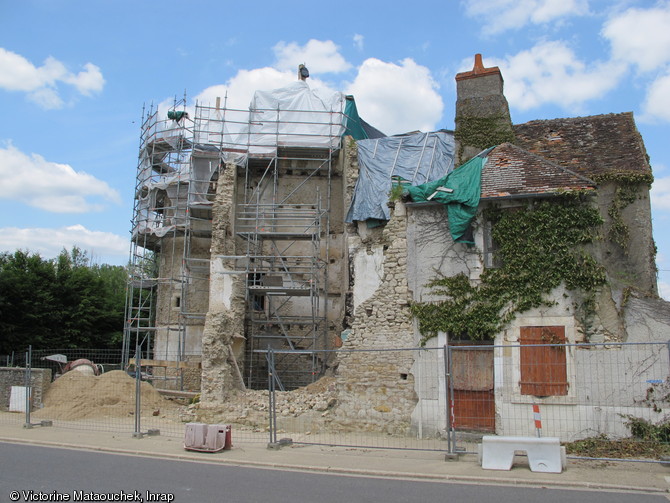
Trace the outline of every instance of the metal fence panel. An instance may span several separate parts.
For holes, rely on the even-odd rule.
[[[159,429],[161,434],[183,438],[185,422],[197,421],[233,425],[233,443],[277,441],[289,437],[296,443],[378,448],[476,452],[476,445],[484,434],[557,437],[565,443],[588,439],[629,439],[643,446],[662,446],[670,453],[670,428],[667,413],[670,396],[670,345],[661,343],[548,344],[531,334],[518,343],[499,345],[448,345],[443,347],[363,350],[340,349],[317,354],[331,370],[307,386],[286,392],[272,371],[275,351],[268,351],[268,388],[234,392],[220,407],[208,408],[207,421],[196,415],[200,374],[198,357],[152,359],[142,354],[138,370],[132,357],[127,367],[120,366],[121,352],[94,350],[32,351],[30,355],[14,354],[10,366],[0,367],[0,422],[53,421],[54,426],[135,434]],[[48,356],[63,354],[69,363],[82,357],[94,362],[101,375],[80,369],[63,373],[63,365]],[[26,369],[29,368],[30,420],[21,407],[21,392],[26,390]],[[646,457],[649,451],[641,451],[632,458]],[[595,457],[620,457],[612,453]]]
[[[457,388],[455,389],[454,418],[458,447],[468,452],[475,452],[479,433],[483,431],[507,436],[533,436],[537,435],[557,437],[565,443],[591,438],[606,438],[612,440],[634,437],[639,442],[659,443],[660,438],[641,435],[636,425],[657,424],[668,420],[663,409],[667,407],[669,366],[668,345],[660,343],[585,344],[538,344],[530,339],[526,343],[495,346],[484,349],[480,346],[449,347],[455,362],[463,352],[488,351],[492,354],[493,386],[489,397],[480,392],[478,407],[469,407],[459,401]],[[453,388],[464,387],[456,376],[451,383]],[[473,424],[488,424],[489,428],[472,428]],[[466,410],[475,411],[467,418]]]
[[[177,355],[163,354],[161,360],[150,358],[150,354],[139,354],[139,368],[133,354],[127,366],[122,365],[122,350],[68,349],[64,350],[35,350],[30,359],[31,387],[30,423],[39,424],[43,421],[51,421],[54,426],[84,430],[115,432],[136,435],[159,431],[161,435],[184,438],[185,423],[198,420],[195,411],[199,397],[200,377],[200,356]],[[0,367],[0,422],[18,424],[26,422],[25,406],[20,410],[10,411],[12,395],[25,390],[26,357],[15,354],[12,367]],[[261,419],[252,425],[235,423],[241,414],[226,415],[223,410],[219,422],[233,423],[234,442],[267,442],[267,412],[260,412]],[[93,366],[84,363],[69,371],[61,359],[71,364],[83,359],[93,362]]]
[[[275,391],[276,434],[278,438],[290,438],[296,443],[393,449],[449,450],[447,433],[446,368],[444,348],[410,348],[387,350],[338,350],[326,353],[326,357],[338,362],[338,372],[326,376],[303,388],[287,392]],[[409,372],[398,372],[406,364]]]

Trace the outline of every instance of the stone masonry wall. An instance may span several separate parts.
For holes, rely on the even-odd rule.
[[[356,308],[350,331],[338,356],[337,380],[338,404],[332,414],[332,425],[336,424],[344,429],[379,431],[394,434],[403,434],[409,431],[411,413],[417,401],[414,389],[414,377],[411,373],[413,355],[411,351],[391,351],[395,349],[414,347],[413,330],[409,307],[411,296],[407,282],[407,220],[404,206],[398,202],[388,223],[383,229],[374,229],[359,239],[355,236],[350,236],[350,262],[356,254],[371,252],[372,248],[380,246],[383,251],[383,273],[378,288]],[[367,272],[353,269],[353,280]],[[370,351],[347,352],[347,350],[366,350]]]
[[[25,386],[25,369],[16,367],[0,367],[0,410],[7,411],[9,407],[11,391],[11,386]],[[43,397],[50,385],[51,381],[52,373],[50,369],[31,369],[32,403],[34,409],[41,408]]]

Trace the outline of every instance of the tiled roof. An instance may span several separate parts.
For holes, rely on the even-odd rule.
[[[651,172],[642,138],[637,129],[631,112],[624,113],[562,119],[538,120],[513,126],[517,139],[516,144],[526,150],[587,177],[596,177],[608,172],[630,172],[647,173]]]
[[[509,143],[504,143],[491,150],[488,155],[488,160],[482,172],[482,178],[481,199],[488,199],[504,197],[537,195],[557,193],[561,191],[594,189],[595,185],[592,181],[565,168]]]

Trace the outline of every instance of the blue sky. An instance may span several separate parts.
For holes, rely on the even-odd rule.
[[[121,264],[127,262],[142,106],[164,103],[187,95],[188,102],[209,102],[228,93],[229,106],[246,108],[255,89],[272,89],[293,81],[297,64],[305,62],[311,71],[310,86],[354,94],[361,115],[387,134],[454,127],[455,73],[471,69],[475,52],[483,54],[485,66],[501,67],[513,122],[616,112],[633,111],[650,156],[655,176],[652,197],[654,235],[658,248],[659,281],[664,297],[670,299],[670,31],[670,1],[616,0],[446,0],[405,4],[371,1],[324,3],[301,1],[268,2],[112,0],[0,0],[0,250],[30,249],[48,258],[75,244],[90,252],[98,262]]]

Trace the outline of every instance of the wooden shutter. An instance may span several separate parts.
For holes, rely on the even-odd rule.
[[[562,346],[533,346],[543,344],[565,344],[565,326],[527,326],[520,329],[520,365],[521,377],[520,386],[522,395],[547,396],[554,396],[567,395],[568,389],[566,362],[566,348]]]

